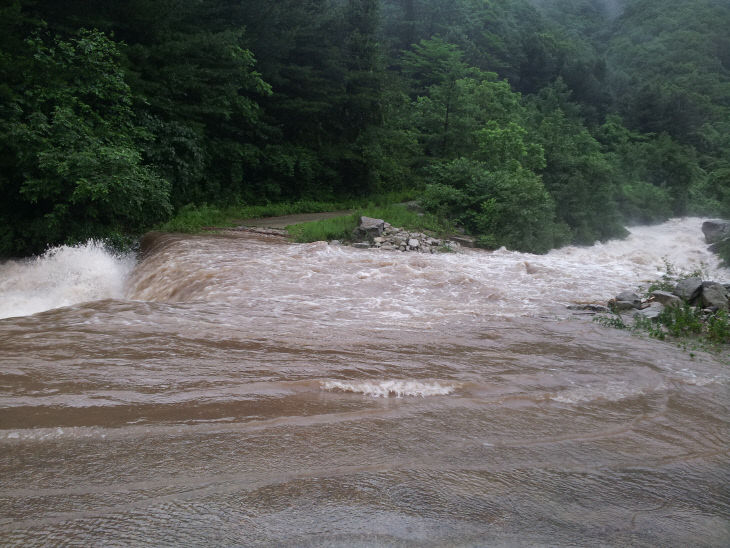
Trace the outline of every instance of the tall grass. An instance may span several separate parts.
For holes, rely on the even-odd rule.
[[[207,227],[218,227],[223,228],[235,226],[245,219],[309,213],[314,213],[344,210],[352,210],[367,207],[376,207],[414,199],[418,193],[414,189],[400,192],[385,193],[362,198],[355,198],[336,201],[324,201],[306,200],[258,205],[235,204],[231,205],[192,204],[181,207],[170,220],[156,227],[160,231],[195,233],[200,231]]]
[[[329,240],[349,240],[353,230],[357,225],[360,216],[364,216],[382,219],[394,226],[406,229],[411,231],[428,232],[441,236],[453,232],[453,227],[445,221],[431,214],[418,214],[399,204],[393,204],[378,206],[372,205],[359,210],[350,215],[328,219],[297,224],[288,226],[287,229],[294,240],[298,242],[307,242]]]
[[[331,240],[346,240],[350,238],[352,232],[358,223],[359,215],[357,213],[349,215],[316,221],[314,221],[287,226],[287,230],[292,238],[298,242],[328,241]]]

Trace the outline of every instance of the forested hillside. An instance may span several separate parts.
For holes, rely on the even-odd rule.
[[[186,204],[259,203],[305,199],[326,200],[417,188],[424,207],[464,227],[484,245],[539,252],[570,242],[587,244],[623,234],[626,223],[652,222],[687,213],[730,216],[730,4],[725,0],[282,0],[278,1],[184,0],[89,2],[78,0],[5,0],[0,15],[0,257],[39,252],[51,244],[138,233],[165,220]]]

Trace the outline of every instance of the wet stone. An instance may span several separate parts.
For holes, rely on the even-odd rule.
[[[661,303],[657,302],[652,302],[650,306],[644,309],[636,311],[634,314],[634,318],[641,317],[652,320],[656,319],[661,313],[665,307]]]
[[[709,220],[704,222],[702,226],[702,231],[705,237],[707,243],[711,244],[719,242],[724,239],[730,237],[730,221],[715,219],[717,220]]]
[[[701,300],[703,307],[711,308],[715,308],[719,310],[728,311],[728,302],[727,291],[724,285],[714,282],[704,282],[702,288]]]
[[[618,302],[630,302],[634,308],[641,308],[641,299],[635,292],[625,291],[618,294],[615,299]]]
[[[655,301],[660,303],[666,306],[681,306],[682,300],[678,297],[670,292],[662,291],[657,290],[651,293],[651,295]]]
[[[376,237],[382,236],[385,228],[385,222],[381,219],[377,219],[364,216],[360,216],[359,225],[353,231],[353,238],[357,240],[366,239],[371,240]]]
[[[698,297],[702,289],[702,280],[696,276],[679,281],[673,292],[675,295],[686,301],[691,301]]]

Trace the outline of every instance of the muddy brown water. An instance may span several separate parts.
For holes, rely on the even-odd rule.
[[[72,545],[165,546],[725,546],[730,545],[729,356],[681,351],[672,345],[601,327],[564,309],[569,302],[602,300],[656,276],[665,257],[680,268],[702,266],[713,279],[729,278],[702,244],[699,219],[680,219],[654,227],[635,228],[628,240],[531,256],[507,251],[424,255],[333,247],[323,243],[295,245],[276,238],[249,234],[201,236],[152,235],[144,259],[114,256],[95,244],[58,249],[35,261],[0,264],[0,380],[0,544],[20,546]]]

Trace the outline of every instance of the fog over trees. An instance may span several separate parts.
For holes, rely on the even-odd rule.
[[[283,0],[275,2],[220,0],[137,0],[91,3],[79,0],[14,0],[0,6],[0,256],[14,256],[42,251],[47,245],[139,233],[170,217],[186,204],[338,199],[415,188],[425,207],[460,224],[484,245],[540,252],[570,242],[586,244],[624,234],[624,225],[690,214],[730,216],[730,5],[726,0]]]

